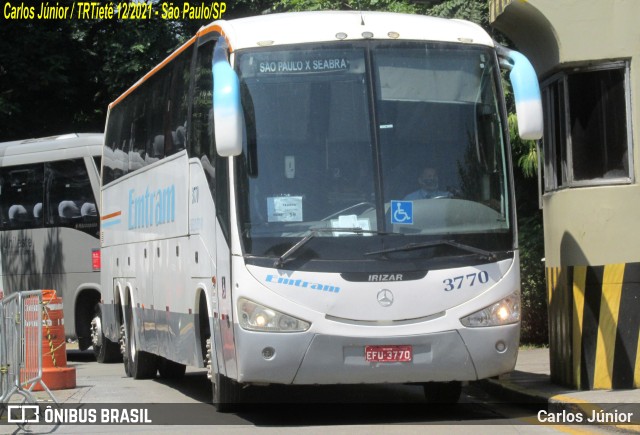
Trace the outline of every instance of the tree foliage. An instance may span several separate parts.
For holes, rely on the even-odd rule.
[[[547,299],[544,263],[544,242],[541,210],[536,210],[529,215],[521,216],[518,221],[519,227],[519,239],[521,270],[521,309],[522,313],[521,334],[521,342],[528,344],[541,345],[548,343],[548,322]]]
[[[280,0],[275,2],[272,8],[273,11],[303,11],[326,10],[360,10],[398,12],[407,13],[416,13],[420,11],[416,4],[408,0]]]
[[[207,21],[183,19],[170,21],[153,15],[149,21],[137,20],[132,21],[112,19],[98,20],[5,20],[0,28],[0,135],[0,141],[29,137],[51,135],[66,132],[103,131],[108,104],[195,33]],[[423,2],[403,0],[235,0],[223,18],[228,19],[269,12],[312,10],[378,10],[411,13],[417,13],[476,21],[486,27],[488,10],[486,0],[454,0]],[[24,0],[24,5],[39,8],[42,0]],[[159,9],[167,0],[154,1],[154,8]],[[70,5],[73,0],[59,0],[61,6]],[[188,0],[199,5],[198,0]]]
[[[480,25],[486,30],[489,30],[489,11],[488,6],[489,2],[486,0],[446,0],[426,10],[428,15],[446,18],[452,18],[468,20]]]
[[[150,20],[119,20],[115,18],[100,20],[5,20],[0,27],[0,141],[51,135],[70,132],[103,131],[108,104],[194,34],[207,20],[164,20],[153,14]],[[268,1],[236,0],[224,19],[255,14],[267,8]],[[23,5],[39,9],[42,0],[24,0]],[[154,2],[154,9],[159,10],[165,1]],[[70,5],[73,0],[59,0],[59,5]],[[197,6],[201,1],[191,0]]]
[[[547,303],[544,264],[544,244],[542,214],[539,208],[539,199],[537,169],[538,161],[537,149],[535,141],[522,140],[518,135],[516,114],[512,113],[508,117],[508,122],[512,151],[512,159],[516,170],[514,171],[516,199],[518,210],[519,243],[521,267],[521,288],[522,322],[521,339],[523,343],[540,345],[548,343]]]
[[[531,140],[524,140],[519,137],[517,125],[517,117],[515,113],[510,113],[508,117],[508,123],[514,160],[526,178],[531,178],[537,176],[538,158],[536,142]]]

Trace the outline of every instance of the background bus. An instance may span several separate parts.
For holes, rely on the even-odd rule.
[[[213,381],[213,400],[220,410],[239,400],[243,384],[316,384],[402,382],[424,383],[427,398],[456,402],[462,381],[494,376],[514,369],[519,335],[519,270],[511,167],[496,45],[480,27],[469,22],[384,13],[321,12],[273,15],[211,23],[110,105],[105,138],[102,233],[105,335],[113,342],[123,341],[125,372],[133,378],[182,375],[185,365],[207,366]],[[499,47],[501,62],[512,69],[522,137],[540,137],[542,127],[536,74],[523,56]],[[407,196],[427,181],[420,177],[427,165],[438,172],[440,189],[448,193],[425,199]]]
[[[94,316],[100,299],[99,204],[96,200],[99,193],[99,175],[103,138],[103,134],[69,134],[59,136],[0,143],[0,272],[2,289],[5,294],[26,289],[55,289],[64,302],[65,332],[67,339],[78,339],[80,348],[84,350],[94,344],[94,350],[100,359],[100,340],[92,342],[92,331],[99,331],[98,316]]]

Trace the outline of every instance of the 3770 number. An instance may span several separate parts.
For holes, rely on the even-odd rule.
[[[489,276],[487,271],[480,271],[480,272],[457,276],[455,277],[444,279],[443,282],[445,285],[444,291],[450,291],[460,289],[464,286],[472,287],[477,283],[484,284],[489,281]]]

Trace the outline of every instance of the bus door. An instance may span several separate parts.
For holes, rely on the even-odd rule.
[[[218,169],[209,171],[200,163],[193,159],[190,165],[191,185],[190,189],[189,232],[191,236],[192,249],[196,256],[192,268],[191,277],[194,288],[206,288],[207,298],[207,307],[199,306],[199,312],[207,312],[206,321],[209,322],[212,353],[215,357],[212,362],[213,372],[235,373],[233,335],[229,327],[231,320],[231,308],[230,251],[225,229],[228,228],[228,219],[222,217],[226,224],[220,224],[220,216],[227,213],[217,211],[226,207],[228,195],[218,194],[215,181],[221,177],[211,175]],[[233,370],[225,369],[225,359],[232,359]],[[209,185],[211,196],[207,191]],[[226,182],[220,184],[226,186]]]
[[[229,232],[230,228],[229,173],[229,159],[222,157],[217,153],[213,126],[211,122],[213,89],[214,81],[212,65],[214,49],[217,43],[217,36],[211,33],[204,36],[198,43],[195,75],[195,94],[202,96],[194,101],[192,110],[191,137],[191,156],[199,159],[201,167],[198,171],[202,173],[204,180],[192,173],[192,189],[197,185],[198,192],[192,191],[191,219],[197,219],[197,212],[202,219],[201,230],[191,232],[199,232],[213,261],[213,288],[209,295],[212,343],[217,360],[213,363],[214,369],[231,378],[236,378],[235,346],[233,336],[233,319],[230,240]],[[210,196],[205,194],[205,185],[209,188]],[[214,216],[215,225],[208,225]],[[196,227],[201,226],[196,220]]]
[[[218,359],[219,367],[225,367],[224,374],[228,377],[233,378],[237,378],[235,344],[233,330],[233,313],[231,275],[231,255],[229,246],[219,221],[220,220],[216,219],[216,249],[217,263],[216,271],[218,286],[217,290],[218,306],[218,316],[214,318],[215,327],[219,332],[219,342],[216,344],[218,352]]]

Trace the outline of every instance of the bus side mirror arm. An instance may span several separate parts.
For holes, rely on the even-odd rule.
[[[510,71],[509,76],[513,89],[517,115],[519,136],[523,139],[528,140],[537,140],[542,138],[543,130],[543,124],[542,105],[539,85],[536,73],[532,65],[526,57],[518,52],[507,48],[496,43],[496,50],[502,67]]]
[[[241,154],[243,143],[243,128],[244,122],[240,96],[239,78],[227,59],[227,44],[222,36],[218,41],[214,50],[212,66],[213,80],[213,112],[215,141],[218,154],[223,157],[237,156]]]

